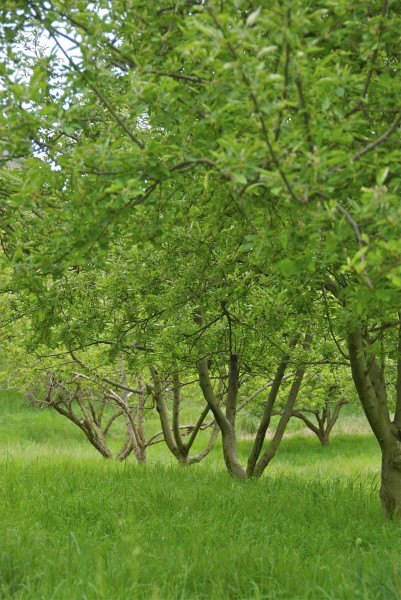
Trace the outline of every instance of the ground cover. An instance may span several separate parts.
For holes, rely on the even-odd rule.
[[[0,597],[7,599],[161,599],[277,599],[371,599],[395,599],[401,596],[400,538],[398,525],[383,520],[377,496],[379,452],[373,437],[362,433],[335,435],[329,448],[322,448],[315,437],[294,434],[285,439],[267,474],[260,481],[234,482],[224,471],[218,446],[209,461],[184,470],[170,463],[160,444],[156,448],[160,455],[150,456],[149,466],[139,467],[132,462],[122,464],[104,460],[82,439],[71,425],[49,411],[31,411],[13,399],[13,403],[0,402],[0,512],[2,516],[0,538]]]

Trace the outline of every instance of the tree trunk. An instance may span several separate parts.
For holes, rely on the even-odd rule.
[[[187,453],[186,455],[180,454],[178,457],[178,463],[180,468],[186,468],[190,466],[190,463],[189,458]]]
[[[50,405],[60,414],[66,417],[70,420],[82,430],[89,441],[99,452],[103,457],[109,459],[113,457],[111,452],[105,443],[103,435],[99,440],[96,431],[92,428],[92,423],[84,418],[78,418],[72,411],[70,406],[67,411],[61,407],[59,403],[54,403]]]
[[[326,431],[321,431],[318,436],[320,441],[321,445],[325,447],[329,446],[329,434],[326,433]]]
[[[398,332],[398,344],[396,394],[396,404],[393,423],[391,425],[391,431],[392,435],[389,442],[382,448],[382,459],[381,482],[380,496],[383,510],[386,517],[401,520],[401,323]],[[397,316],[401,322],[401,311]]]
[[[268,447],[255,465],[252,475],[259,478],[268,465],[274,457],[283,437],[287,425],[289,420],[300,389],[305,372],[305,368],[303,367],[297,370],[287,398],[287,401],[273,437]],[[307,338],[308,342],[310,338],[308,334]]]
[[[290,358],[289,355],[284,355],[281,360],[275,375],[268,398],[265,404],[263,414],[257,431],[252,449],[247,461],[247,472],[248,476],[253,476],[257,462],[259,458],[264,443],[267,430],[269,426],[273,410],[288,363]],[[291,345],[295,345],[295,341]]]
[[[367,355],[365,348],[369,347],[370,342],[368,336],[364,335],[363,330],[360,328],[348,335],[348,345],[353,379],[364,411],[381,448],[382,456],[381,485],[380,494],[382,508],[385,516],[392,519],[401,520],[401,438],[398,423],[390,421],[388,410],[387,397],[383,371],[378,365],[375,355]],[[399,398],[397,398],[396,414],[399,407]]]
[[[147,447],[140,446],[139,449],[137,456],[136,456],[138,464],[145,464],[147,459],[146,448]]]
[[[184,443],[181,436],[180,425],[181,397],[181,384],[178,371],[173,373],[173,403],[172,426],[173,434],[178,453],[177,459],[182,467],[181,462],[188,463],[188,449]]]
[[[179,460],[180,458],[180,453],[175,441],[174,436],[170,427],[168,412],[158,372],[155,366],[151,366],[150,369],[154,387],[154,396],[156,404],[156,408],[159,415],[161,426],[166,444],[171,453]]]
[[[214,422],[212,433],[207,444],[205,448],[197,454],[192,456],[189,458],[190,464],[198,463],[206,457],[213,449],[218,436],[220,432],[220,429],[216,422]]]
[[[122,461],[126,459],[133,450],[132,444],[130,442],[130,438],[128,434],[129,433],[127,433],[123,444],[119,452],[117,453],[116,458],[117,460]]]
[[[246,479],[246,472],[239,461],[237,453],[237,447],[235,431],[230,422],[222,410],[219,402],[214,393],[212,385],[210,381],[208,363],[207,358],[203,358],[198,363],[199,383],[205,399],[212,411],[216,421],[222,432],[223,453],[226,467],[230,475],[239,479]]]
[[[268,426],[274,405],[290,356],[286,354],[282,359],[277,372],[262,419],[251,454],[248,460],[247,471],[248,476],[253,477],[260,477],[268,465],[274,457],[283,437],[287,425],[292,413],[302,382],[305,372],[305,367],[303,366],[297,369],[283,411],[272,440],[264,453],[260,456],[263,446],[264,437]],[[312,337],[307,332],[303,345],[305,349],[309,346]],[[290,348],[294,347],[297,342],[295,337],[290,344]],[[263,432],[263,439],[260,438]]]
[[[383,511],[385,516],[396,520],[401,520],[401,442],[394,434],[392,442],[382,449],[382,457],[381,480],[380,497]]]

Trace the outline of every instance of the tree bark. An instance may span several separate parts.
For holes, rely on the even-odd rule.
[[[292,412],[303,378],[305,371],[304,367],[297,369],[288,397],[279,422],[277,428],[268,448],[261,457],[260,457],[267,429],[269,425],[273,409],[290,357],[289,355],[284,355],[277,370],[265,409],[247,465],[247,473],[250,477],[254,476],[259,477],[263,472],[274,456],[281,441]],[[311,339],[310,335],[306,333],[304,344],[307,348]],[[290,348],[294,347],[298,341],[295,337],[290,344]]]
[[[116,457],[118,461],[124,461],[129,455],[133,450],[133,449],[132,445],[130,441],[130,437],[127,432],[125,439],[121,448]]]
[[[239,381],[238,360],[238,354],[231,354],[229,361],[229,368],[228,385],[226,403],[226,417],[235,433],[236,413]]]
[[[348,403],[347,399],[342,398],[337,402],[332,415],[331,416],[329,415],[328,421],[326,425],[326,428],[325,433],[328,439],[334,426],[338,419],[341,408]]]
[[[305,372],[305,368],[297,369],[287,400],[284,410],[277,427],[274,435],[268,447],[256,464],[253,473],[254,477],[260,477],[268,465],[274,457],[283,437],[287,425],[289,420],[300,389]],[[308,340],[310,339],[308,335]]]
[[[374,434],[382,449],[387,441],[389,433],[390,421],[386,421],[387,416],[382,413],[381,408],[381,404],[377,396],[378,386],[373,387],[368,363],[365,352],[363,335],[361,327],[348,335],[348,344],[350,361],[352,374],[355,386],[363,408]]]
[[[213,449],[218,436],[220,432],[220,429],[217,423],[218,422],[214,422],[212,433],[207,444],[205,448],[197,454],[192,456],[189,458],[190,464],[198,463],[206,457]]]
[[[208,362],[207,358],[203,358],[198,363],[199,382],[205,399],[212,411],[216,421],[222,432],[223,451],[225,463],[228,471],[234,478],[242,479],[246,479],[246,472],[240,463],[238,458],[235,431],[230,422],[222,410],[218,400],[215,395],[211,383],[209,375]]]
[[[387,398],[383,372],[379,367],[374,355],[368,359],[365,349],[369,344],[368,338],[364,335],[363,330],[359,328],[348,335],[348,344],[353,378],[362,406],[381,449],[382,460],[380,498],[384,515],[388,518],[401,520],[401,447],[400,432],[397,422],[391,423],[388,410]]]
[[[400,521],[401,519],[401,443],[398,437],[398,429],[393,438],[392,443],[386,444],[382,451],[381,485],[380,494],[381,504],[385,517]]]
[[[264,443],[266,433],[269,426],[274,406],[281,384],[283,380],[285,371],[289,361],[289,355],[284,355],[281,361],[274,377],[269,395],[265,405],[263,415],[256,434],[254,443],[250,454],[248,458],[247,467],[247,472],[248,476],[252,476],[254,473],[255,467]],[[295,340],[293,344],[295,346]]]
[[[151,365],[150,370],[154,387],[154,393],[156,404],[156,409],[159,414],[160,420],[165,442],[171,453],[179,460],[180,454],[170,427],[167,408],[164,397],[157,369]]]
[[[180,464],[183,462],[187,464],[188,462],[188,450],[187,446],[183,443],[180,430],[180,422],[181,400],[181,384],[179,374],[178,372],[174,372],[173,377],[173,403],[172,426],[174,438],[177,449],[179,453],[178,459]]]
[[[330,442],[329,435],[324,431],[319,434],[319,440],[322,446],[325,447],[329,446],[329,440]]]
[[[394,417],[394,423],[401,432],[401,324],[399,325],[398,334],[397,361],[397,370],[396,393],[396,405]],[[401,311],[398,315],[401,321]]]
[[[90,443],[95,447],[104,458],[112,458],[112,454],[108,448],[98,439],[90,424],[85,419],[81,419],[77,417],[73,414],[71,410],[66,410],[61,407],[59,403],[51,404],[55,410],[60,414],[66,417],[81,429],[87,438]]]

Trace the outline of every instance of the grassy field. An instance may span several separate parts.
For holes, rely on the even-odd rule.
[[[399,599],[401,595],[401,539],[399,526],[382,520],[378,498],[378,477],[380,458],[376,442],[361,428],[354,430],[359,417],[346,414],[330,447],[322,448],[315,437],[302,436],[295,424],[263,480],[243,483],[231,480],[224,471],[218,446],[208,461],[187,470],[179,470],[159,444],[149,456],[149,466],[137,467],[132,461],[122,464],[104,461],[69,423],[50,411],[34,411],[21,404],[18,397],[0,396],[0,599],[160,599],[362,599]],[[250,441],[241,441],[241,452],[245,454]]]

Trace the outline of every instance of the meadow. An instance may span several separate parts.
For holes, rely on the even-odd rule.
[[[124,464],[103,460],[69,422],[47,410],[33,410],[12,394],[0,395],[0,599],[91,599],[156,599],[160,600],[219,599],[397,599],[401,597],[401,539],[399,525],[383,520],[377,495],[380,454],[360,415],[345,413],[328,448],[322,448],[315,436],[305,436],[296,423],[261,481],[236,482],[225,473],[219,444],[207,461],[187,469],[178,469],[160,444],[150,451],[148,465],[139,467],[130,459]],[[245,453],[249,440],[240,442]]]

